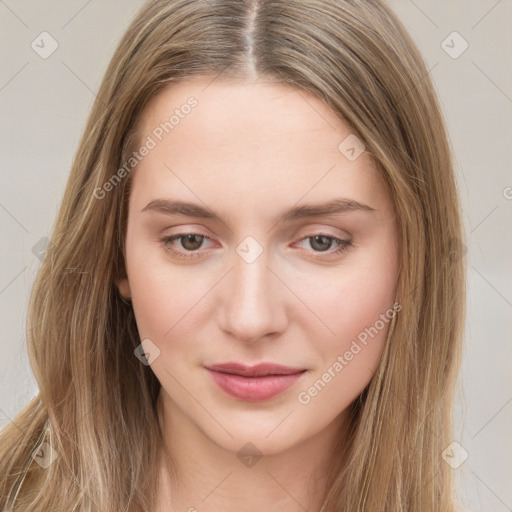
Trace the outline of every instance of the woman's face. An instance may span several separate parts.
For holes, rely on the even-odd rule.
[[[197,80],[168,87],[148,105],[138,125],[139,143],[129,205],[126,245],[127,278],[117,283],[122,294],[131,297],[144,351],[161,385],[164,405],[181,424],[201,432],[218,445],[235,451],[250,441],[263,453],[275,453],[297,445],[338,424],[347,408],[368,384],[375,370],[389,328],[399,265],[398,236],[391,199],[369,156],[347,126],[317,98],[284,85],[259,82],[241,84]],[[287,367],[289,374],[267,367],[264,376],[251,374],[251,368],[262,363]],[[230,363],[249,367],[248,373],[237,375]]]

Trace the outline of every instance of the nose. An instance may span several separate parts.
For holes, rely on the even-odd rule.
[[[275,336],[284,331],[287,323],[285,287],[268,266],[269,262],[265,251],[254,261],[249,263],[237,254],[233,254],[233,267],[229,273],[223,281],[221,290],[219,318],[222,330],[238,340],[248,343],[257,341],[265,337]]]

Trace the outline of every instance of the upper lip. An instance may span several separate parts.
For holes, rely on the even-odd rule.
[[[271,375],[287,375],[299,373],[306,370],[302,368],[294,368],[271,363],[262,363],[252,366],[248,366],[240,363],[230,362],[225,363],[206,366],[206,368],[219,372],[249,377],[253,377]]]

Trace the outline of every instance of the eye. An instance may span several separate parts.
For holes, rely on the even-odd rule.
[[[313,250],[314,253],[326,253],[327,256],[338,255],[347,250],[351,245],[351,241],[340,239],[339,238],[324,234],[314,234],[316,235],[311,235],[302,239],[302,241],[308,241]],[[328,250],[334,246],[334,250]],[[323,255],[319,256],[323,258]]]
[[[181,233],[175,235],[162,238],[161,243],[166,251],[179,258],[192,258],[201,256],[200,248],[205,240],[212,240],[208,237],[197,233]],[[309,241],[310,245],[313,250],[312,252],[318,254],[315,258],[321,258],[338,255],[345,251],[352,245],[350,241],[324,234],[315,234],[304,238],[300,241]],[[175,248],[175,240],[180,242],[181,248]],[[334,247],[334,250],[328,250]]]
[[[175,256],[183,258],[189,258],[201,255],[197,252],[200,249],[203,242],[210,239],[204,235],[197,233],[181,233],[176,235],[165,237],[161,240],[161,242],[165,249]],[[179,240],[181,244],[181,249],[177,250],[172,244],[177,240]]]

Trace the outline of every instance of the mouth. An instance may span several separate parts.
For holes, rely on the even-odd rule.
[[[251,367],[238,363],[223,363],[225,364],[212,365],[205,367],[217,385],[225,392],[231,396],[244,401],[250,401],[254,402],[267,400],[276,396],[292,386],[308,371],[305,369],[288,367],[271,363],[262,363]]]

